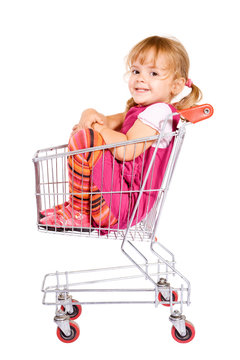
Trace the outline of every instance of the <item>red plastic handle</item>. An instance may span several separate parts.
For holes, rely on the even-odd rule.
[[[202,104],[204,105],[200,105],[186,109],[180,110],[178,111],[182,117],[186,120],[191,122],[192,123],[196,123],[200,121],[204,120],[212,116],[214,111],[212,106],[209,104]]]

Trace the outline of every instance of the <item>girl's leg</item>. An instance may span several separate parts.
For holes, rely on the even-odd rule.
[[[70,194],[69,201],[72,206],[75,210],[80,211],[85,214],[90,214],[90,186],[91,172],[93,167],[102,155],[102,150],[94,151],[86,152],[72,156],[68,156],[69,184],[69,192]],[[104,141],[101,135],[97,132],[90,129],[83,129],[78,132],[71,137],[69,141],[68,147],[69,151],[73,151],[100,146],[104,145]]]
[[[80,154],[68,156],[69,184],[69,205],[58,210],[57,213],[58,221],[60,225],[65,224],[65,226],[79,225],[81,228],[83,221],[86,225],[86,219],[88,219],[88,226],[90,213],[96,223],[102,227],[106,227],[115,224],[117,221],[111,212],[108,206],[95,185],[91,183],[91,172],[93,167],[102,155],[102,150],[86,152]],[[90,129],[82,129],[70,138],[68,147],[69,151],[73,151],[104,145],[104,141],[101,135],[97,132]],[[48,224],[54,222],[56,225],[56,215],[51,218],[41,219],[41,223]],[[91,192],[95,192],[95,194],[91,194]]]
[[[99,227],[108,227],[113,225],[117,223],[117,220],[112,213],[109,208],[101,194],[98,188],[93,184],[92,186],[92,190],[91,191],[95,193],[97,192],[97,194],[92,195],[91,204],[91,215],[95,222],[95,223],[99,225]]]
[[[73,209],[79,211],[84,214],[91,214],[92,217],[97,224],[104,227],[115,224],[117,221],[113,215],[97,187],[91,182],[91,175],[92,169],[102,155],[102,150],[86,152],[83,154],[79,154],[69,158],[68,164],[69,170],[69,192],[74,194],[70,196],[70,204],[72,205]],[[70,152],[71,151],[104,145],[105,143],[101,135],[97,132],[90,129],[80,131],[71,137],[68,147]]]
[[[90,178],[92,163],[97,161],[102,155],[102,151],[89,152],[68,157],[68,167],[69,189],[69,200],[63,204],[55,206],[54,208],[41,211],[41,216],[56,215],[56,211],[60,215],[67,219],[72,217],[72,215],[68,208],[80,211],[85,214],[89,214],[89,204]],[[91,129],[84,129],[79,131],[70,138],[68,146],[68,151],[73,151],[80,150],[96,146],[104,145],[104,141],[99,133],[95,132]]]

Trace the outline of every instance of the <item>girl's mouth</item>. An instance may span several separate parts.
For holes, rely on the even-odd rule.
[[[142,93],[150,91],[148,90],[150,89],[141,88],[135,88],[135,91]]]

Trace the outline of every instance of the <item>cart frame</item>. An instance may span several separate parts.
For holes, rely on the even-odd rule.
[[[195,332],[193,325],[187,321],[183,313],[183,305],[190,305],[191,286],[189,280],[178,271],[175,266],[175,258],[172,252],[157,240],[156,235],[162,210],[185,135],[187,126],[211,116],[213,112],[211,105],[205,104],[173,114],[171,116],[181,114],[183,121],[176,131],[165,134],[164,130],[168,119],[164,121],[163,132],[159,135],[130,141],[70,152],[66,152],[67,145],[38,150],[34,156],[33,160],[35,168],[37,215],[37,224],[39,231],[64,235],[74,235],[86,237],[101,237],[101,231],[108,231],[104,238],[121,240],[121,251],[130,262],[130,264],[113,267],[73,271],[58,272],[46,274],[42,283],[43,305],[56,305],[56,314],[54,320],[58,327],[57,333],[60,340],[64,342],[74,342],[79,334],[78,328],[72,320],[77,318],[82,310],[81,305],[100,304],[154,304],[157,308],[159,304],[168,306],[170,310],[170,320],[173,324],[172,331],[173,338],[179,342],[188,342],[193,339]],[[90,225],[90,229],[62,228],[60,232],[57,227],[51,230],[46,227],[42,227],[40,223],[40,214],[43,202],[46,209],[47,200],[53,197],[54,207],[59,197],[64,201],[67,195],[66,162],[67,157],[86,152],[100,150],[106,151],[119,146],[126,146],[130,144],[145,143],[151,140],[155,140],[155,148],[150,165],[140,188],[138,198],[126,229],[113,229],[100,226],[96,229]],[[174,144],[161,186],[158,190],[158,195],[153,208],[149,212],[144,220],[132,226],[142,195],[145,190],[146,181],[154,164],[156,154],[161,140],[167,134],[175,137]],[[110,282],[114,283],[141,282],[140,288],[134,285],[121,287],[105,287]],[[56,177],[50,177],[48,172],[59,173],[58,164],[61,160],[62,182]],[[120,300],[116,300],[108,297],[117,294],[125,297]],[[97,294],[105,297],[102,299],[91,300]],[[81,297],[80,301],[71,298],[77,293]],[[178,284],[173,286],[168,281],[170,277]],[[134,294],[137,298],[128,298],[129,294]],[[145,247],[146,241],[150,243],[149,249]],[[49,177],[45,183],[44,176]],[[60,183],[62,191],[57,188]],[[148,286],[150,281],[151,287],[146,287],[146,282]],[[139,301],[140,294],[144,297]],[[96,279],[96,275],[103,275]],[[139,239],[138,246],[135,241]],[[45,190],[48,185],[48,192]]]

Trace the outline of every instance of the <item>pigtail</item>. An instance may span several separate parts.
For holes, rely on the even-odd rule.
[[[196,86],[197,85],[191,84],[191,88],[192,90],[188,95],[183,98],[178,102],[174,104],[175,108],[179,110],[189,108],[195,105],[202,99],[202,94],[201,90]]]
[[[125,113],[127,113],[132,107],[137,105],[137,103],[133,100],[135,99],[131,98],[127,101],[126,106]]]

